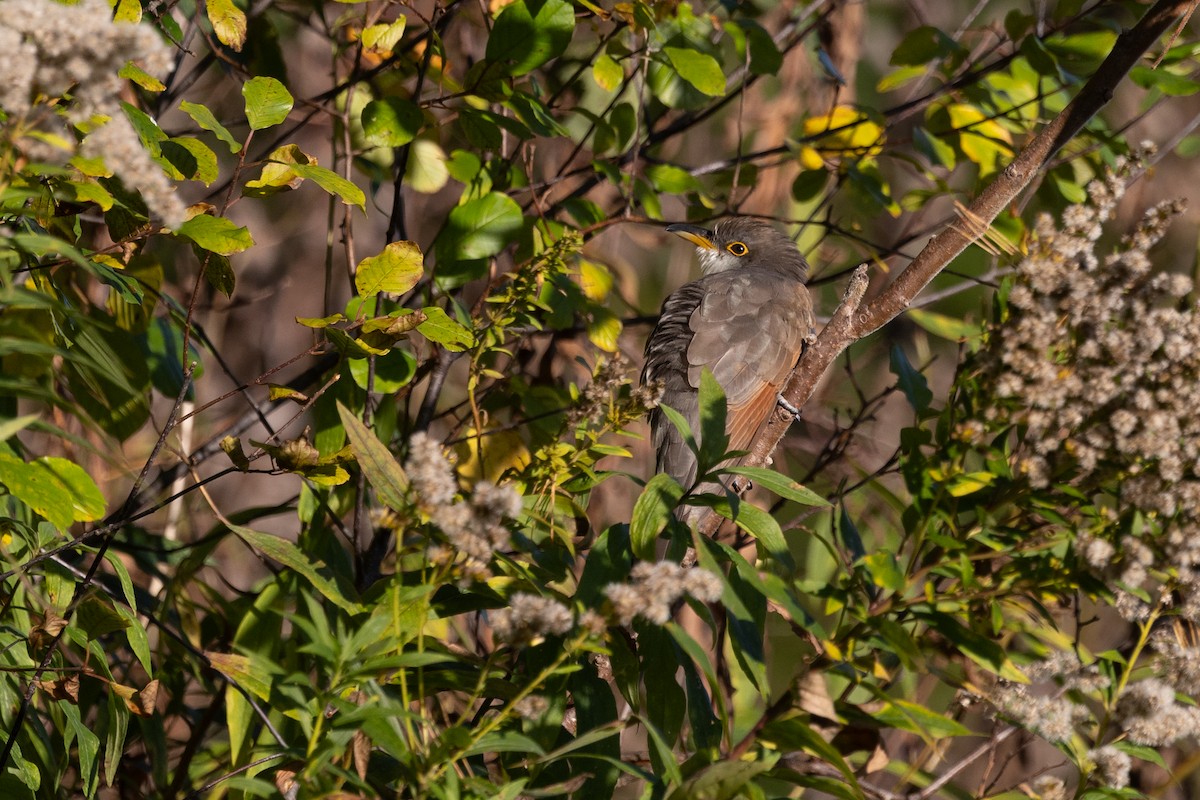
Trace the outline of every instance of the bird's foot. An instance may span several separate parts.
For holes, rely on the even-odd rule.
[[[801,415],[801,410],[788,401],[782,394],[777,396],[777,401],[779,405],[793,416],[793,418],[798,419]]]

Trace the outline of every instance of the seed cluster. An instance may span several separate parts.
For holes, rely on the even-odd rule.
[[[72,6],[50,0],[4,0],[0,5],[0,103],[10,120],[27,117],[35,110],[38,100],[70,96],[65,115],[72,124],[90,127],[100,118],[109,119],[86,136],[80,152],[87,157],[102,157],[107,168],[116,173],[127,187],[139,192],[149,208],[168,228],[176,228],[186,219],[186,208],[176,195],[167,176],[147,152],[118,102],[126,81],[117,74],[128,61],[137,62],[145,72],[157,78],[165,77],[172,67],[174,55],[172,49],[149,26],[114,22],[110,5],[104,0],[84,0]],[[48,148],[35,146],[38,155],[44,154]],[[22,141],[37,146],[35,138]],[[46,119],[43,126],[56,124]]]

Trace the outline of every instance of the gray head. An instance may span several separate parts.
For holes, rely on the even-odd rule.
[[[711,229],[685,223],[669,225],[666,229],[696,244],[702,272],[708,274],[750,266],[773,269],[781,272],[796,274],[801,278],[806,277],[808,265],[798,250],[794,241],[771,225],[752,217],[732,217],[721,220]]]

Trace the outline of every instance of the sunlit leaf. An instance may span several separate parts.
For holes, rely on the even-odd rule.
[[[630,540],[634,554],[640,558],[650,560],[655,558],[655,542],[668,523],[672,513],[683,496],[684,490],[673,477],[661,473],[654,476],[649,480],[635,503],[632,513],[630,525]]]
[[[440,252],[444,252],[450,259],[461,260],[479,259],[497,255],[510,243],[523,225],[523,218],[520,206],[511,198],[498,192],[492,192],[455,207],[450,213],[446,228],[439,239]]]
[[[471,331],[455,320],[449,317],[442,308],[433,306],[421,309],[427,318],[415,329],[427,338],[440,344],[447,349],[453,351],[460,351],[475,345],[475,338]]]
[[[429,194],[439,191],[445,186],[449,179],[445,153],[437,142],[427,138],[418,138],[411,143],[408,162],[406,166],[406,184],[417,192]]]
[[[599,86],[607,91],[613,91],[621,84],[625,77],[624,70],[612,57],[605,53],[596,58],[592,68],[593,78]]]
[[[280,124],[286,119],[294,104],[293,97],[284,85],[275,78],[260,76],[249,79],[241,88],[245,101],[245,114],[252,130],[260,130]]]
[[[415,286],[423,274],[423,256],[419,247],[412,241],[400,241],[387,244],[382,253],[363,259],[359,264],[355,273],[355,285],[359,294],[365,297],[373,296],[382,292],[401,294]]]
[[[243,251],[253,246],[254,242],[248,230],[223,217],[216,217],[206,214],[198,214],[185,222],[175,231],[175,235],[184,237],[192,241],[201,248],[223,255],[232,255]]]
[[[182,101],[179,108],[186,113],[202,128],[215,134],[220,141],[225,142],[232,154],[241,151],[241,144],[232,135],[216,118],[206,106],[188,101]]]
[[[221,42],[236,51],[240,52],[246,40],[247,26],[246,14],[234,4],[233,0],[205,0],[204,4],[210,21],[217,37]]]
[[[664,47],[663,50],[678,75],[702,93],[712,96],[724,96],[726,89],[726,79],[717,60],[708,54],[690,48]]]

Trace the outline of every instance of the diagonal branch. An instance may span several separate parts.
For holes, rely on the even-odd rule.
[[[999,214],[1112,97],[1115,89],[1148,49],[1195,4],[1197,0],[1158,0],[1135,26],[1118,36],[1111,52],[1070,103],[1035,137],[1011,164],[990,183],[969,207],[969,218],[981,220],[980,230],[984,230]],[[811,398],[822,376],[847,346],[876,331],[907,309],[931,280],[976,239],[950,224],[930,240],[912,262],[868,304],[861,304],[867,281],[865,265],[856,271],[840,307],[801,360],[782,394],[793,407],[802,408]],[[767,463],[794,417],[780,407],[754,442],[745,463],[758,466]],[[714,533],[721,520],[709,510],[700,521],[701,532]]]

